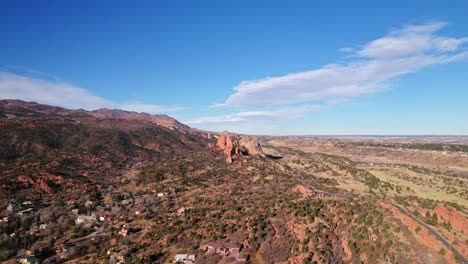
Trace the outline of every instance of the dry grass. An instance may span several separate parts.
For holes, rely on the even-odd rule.
[[[368,171],[370,172],[384,181],[392,183],[396,185],[402,186],[401,194],[392,191],[393,194],[404,195],[414,195],[423,198],[457,203],[465,207],[468,207],[468,201],[458,195],[448,192],[441,187],[447,187],[442,178],[452,178],[448,176],[437,176],[426,174],[418,173],[403,167],[397,167],[381,166],[377,167],[375,166]],[[460,178],[456,180],[463,181],[463,185],[453,186],[449,186],[459,191],[467,190],[468,183],[467,179]],[[406,190],[408,186],[412,190],[410,191]]]

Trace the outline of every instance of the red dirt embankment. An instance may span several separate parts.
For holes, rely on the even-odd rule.
[[[457,263],[451,250],[447,248],[444,244],[434,237],[428,230],[413,219],[396,208],[390,204],[382,203],[383,207],[391,209],[392,213],[396,218],[400,219],[403,224],[408,227],[408,228],[419,243],[427,247],[428,248],[432,249],[434,255],[438,253],[443,247],[445,251],[445,258],[449,264],[455,264]],[[416,231],[419,227],[420,231]]]
[[[454,209],[445,207],[445,206],[439,204],[435,208],[432,213],[436,213],[439,219],[440,220],[444,222],[449,222],[453,229],[461,232],[467,234],[468,232],[468,219],[459,212]]]

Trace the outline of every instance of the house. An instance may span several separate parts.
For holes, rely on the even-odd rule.
[[[99,215],[99,219],[101,222],[108,221],[112,221],[113,217],[113,215],[109,214],[101,214]]]
[[[122,237],[126,237],[135,230],[130,227],[126,225],[122,225],[121,229],[118,234],[122,236]]]
[[[178,209],[177,212],[177,213],[179,216],[184,214],[188,209],[184,207],[182,207]]]
[[[195,261],[196,255],[180,254],[176,254],[174,258],[174,263],[186,263],[191,264],[195,263]]]
[[[18,211],[18,215],[26,215],[32,212],[33,210],[33,208],[28,208],[26,209],[19,212]]]
[[[207,252],[210,253],[215,253],[219,255],[222,255],[227,256],[232,254],[236,254],[240,253],[241,245],[236,243],[218,242],[209,242],[207,245]]]
[[[48,225],[46,224],[41,224],[39,227],[40,230],[45,230],[46,229]]]
[[[19,263],[30,264],[38,264],[40,263],[40,259],[36,258],[34,255],[30,255],[28,256],[21,256],[17,257],[17,259]]]
[[[24,206],[32,206],[33,202],[31,201],[25,201],[21,204]]]
[[[11,201],[7,208],[8,211],[12,212],[19,209],[19,205],[17,204],[16,200],[11,200]]]
[[[168,193],[166,192],[161,192],[157,194],[157,197],[163,197],[168,195]]]
[[[96,216],[94,215],[89,216],[87,215],[78,215],[78,216],[75,221],[76,226],[77,225],[84,224],[89,224],[91,225],[95,223],[96,221]]]
[[[130,199],[125,199],[121,201],[121,204],[124,205],[128,205],[133,202],[133,199],[129,198]]]

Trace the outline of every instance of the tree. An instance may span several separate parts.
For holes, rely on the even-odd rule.
[[[32,217],[29,217],[27,218],[23,221],[22,226],[25,230],[29,230],[31,225],[32,225],[33,221]]]
[[[445,254],[445,249],[443,248],[441,248],[439,252],[440,255],[444,256]]]
[[[386,247],[388,248],[392,246],[393,245],[393,241],[389,239],[388,239],[385,244]]]
[[[416,234],[417,233],[422,230],[421,229],[421,228],[418,226],[415,230]]]
[[[432,216],[432,222],[431,220],[432,225],[438,225],[438,217],[436,213],[434,211],[434,214]]]

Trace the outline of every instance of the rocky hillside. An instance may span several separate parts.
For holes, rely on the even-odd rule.
[[[19,191],[27,193],[29,188],[42,190],[48,192],[61,190],[66,185],[112,181],[115,175],[139,162],[150,160],[162,160],[185,154],[189,152],[204,150],[209,142],[200,132],[192,132],[190,128],[167,116],[143,114],[118,110],[102,109],[90,112],[82,110],[73,110],[13,100],[2,100],[0,104],[0,164],[2,189],[0,196],[8,196]]]
[[[398,203],[415,213],[424,208],[418,216],[448,238],[462,253],[466,254],[465,213],[433,200],[398,197],[388,200],[387,193],[412,191],[379,179],[371,173],[377,167],[363,168],[361,164],[339,156],[301,152],[294,148],[267,146],[262,148],[256,139],[228,132],[210,133],[190,128],[169,117],[106,109],[93,111],[73,110],[13,100],[3,100],[0,104],[0,260],[12,264],[19,258],[32,255],[43,263],[171,263],[178,254],[196,255],[196,263],[280,263],[453,263],[462,260],[418,222],[392,205]],[[351,178],[365,186],[358,193],[350,187]],[[228,245],[234,249],[227,251],[210,249],[210,245]]]

